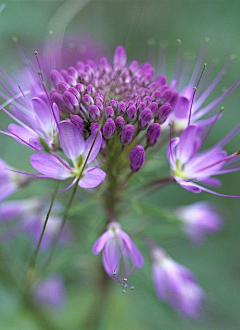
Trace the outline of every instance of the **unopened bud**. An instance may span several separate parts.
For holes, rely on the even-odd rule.
[[[106,119],[107,118],[113,118],[115,113],[114,114],[114,110],[113,110],[112,106],[107,106],[105,112]]]
[[[154,123],[150,125],[147,130],[147,145],[150,146],[154,146],[159,139],[161,134],[161,127],[159,123]]]
[[[152,119],[152,111],[148,108],[147,108],[141,112],[139,116],[139,125],[141,129],[145,129],[149,124]]]
[[[55,92],[51,94],[51,96],[52,102],[56,103],[60,111],[68,110],[66,108],[66,105],[63,99],[63,97],[59,92]]]
[[[71,120],[71,124],[72,122],[81,132],[82,133],[83,133],[84,127],[84,122],[82,118],[80,116],[76,115],[71,115],[70,120]]]
[[[125,146],[131,143],[132,139],[133,139],[134,131],[134,126],[130,124],[126,125],[122,128],[121,137],[120,135],[120,140],[123,146]]]
[[[98,120],[100,116],[100,112],[99,108],[95,105],[91,105],[88,110],[90,119],[92,120],[90,121],[96,121]]]
[[[118,116],[115,120],[116,127],[119,129],[120,129],[125,125],[125,121],[123,117],[122,116]]]
[[[89,106],[93,104],[94,103],[93,99],[89,94],[85,94],[82,99],[82,102],[87,106]]]
[[[172,108],[171,107],[169,103],[164,103],[166,104],[161,105],[157,112],[157,116],[156,120],[159,124],[163,124],[167,119],[170,113]]]
[[[126,106],[125,102],[121,101],[118,103],[118,114],[120,115],[124,115],[126,111]]]
[[[130,105],[127,110],[126,112],[127,116],[127,119],[130,121],[134,120],[136,117],[137,113],[137,109],[135,105]]]
[[[103,127],[103,135],[106,139],[110,139],[113,135],[115,131],[116,127],[115,122],[112,120],[114,119],[108,118],[106,122]]]
[[[126,65],[127,59],[126,51],[125,50],[123,46],[118,46],[115,51],[113,61],[115,69],[116,68],[120,67],[120,68]]]
[[[144,164],[145,160],[145,151],[143,146],[141,145],[137,145],[131,150],[129,154],[130,166],[132,170],[132,171],[136,172],[140,170]]]
[[[68,109],[72,112],[74,111],[74,109],[78,108],[79,104],[77,98],[71,93],[67,91],[63,93],[63,99]]]
[[[51,70],[50,74],[50,78],[53,86],[57,89],[58,88],[58,84],[62,81],[64,81],[64,79],[62,75],[59,71],[55,70]]]

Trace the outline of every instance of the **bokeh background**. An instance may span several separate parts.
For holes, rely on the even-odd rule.
[[[240,230],[239,207],[240,200],[213,196],[205,193],[194,195],[176,186],[172,186],[152,195],[146,202],[154,207],[150,207],[147,214],[133,204],[132,211],[124,221],[126,229],[137,228],[140,220],[142,225],[154,218],[156,227],[146,226],[146,233],[151,234],[168,252],[174,259],[190,268],[196,275],[208,298],[203,317],[196,321],[182,319],[157,299],[151,283],[151,268],[148,251],[140,241],[138,243],[144,254],[146,260],[144,268],[133,273],[131,277],[136,289],[123,295],[119,287],[113,283],[110,296],[101,313],[101,321],[97,329],[114,330],[128,329],[195,330],[240,330],[240,247],[239,240]],[[67,33],[86,34],[103,44],[108,54],[112,54],[117,44],[123,44],[126,48],[130,59],[138,59],[145,62],[148,58],[148,39],[154,37],[157,46],[160,43],[167,45],[167,67],[169,80],[171,79],[176,51],[176,39],[182,39],[182,53],[186,51],[194,58],[199,52],[206,36],[210,38],[205,60],[208,65],[213,59],[218,59],[220,64],[216,68],[216,73],[232,54],[240,55],[240,0],[156,0],[134,1],[130,0],[62,1],[38,1],[6,0],[0,2],[0,65],[9,73],[14,76],[22,65],[12,38],[16,34],[27,54],[40,46],[47,37],[49,29],[54,29],[54,34],[62,33],[64,25]],[[47,315],[54,323],[57,329],[84,329],[83,324],[92,302],[99,293],[98,286],[93,284],[94,276],[98,276],[100,258],[91,255],[91,246],[95,238],[93,231],[101,221],[101,216],[96,218],[97,204],[80,203],[81,197],[80,193],[70,218],[79,236],[72,249],[67,248],[55,258],[52,268],[65,275],[67,291],[67,300],[64,308],[58,311],[46,311]],[[166,224],[157,211],[157,206],[170,207],[176,205],[187,204],[201,200],[209,200],[215,203],[225,220],[224,230],[216,236],[209,238],[203,246],[193,247],[172,225]],[[0,287],[0,330],[33,330],[42,329],[29,309],[24,306],[16,290],[1,272]],[[207,142],[211,146],[240,121],[239,87],[221,103],[225,108],[222,119],[216,125]],[[11,139],[0,135],[0,156],[13,166],[27,171],[31,169],[27,160],[30,154],[28,149]],[[212,99],[220,94],[223,88],[228,87],[240,77],[240,60],[236,59],[232,64],[227,74],[211,96]],[[31,253],[24,242],[20,240],[3,247],[11,254],[10,265],[20,258],[26,262]],[[44,181],[33,184],[25,190],[14,195],[13,199],[27,197],[31,195],[40,196],[48,194],[53,185]],[[227,175],[223,179],[223,192],[240,195],[240,173]],[[230,153],[239,148],[239,134],[227,147]],[[0,125],[6,125],[9,121],[4,114],[0,113]],[[81,238],[87,236],[83,245]],[[154,165],[156,171],[157,161]]]

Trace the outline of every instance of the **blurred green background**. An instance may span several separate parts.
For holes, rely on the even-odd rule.
[[[38,47],[46,38],[50,29],[49,22],[53,22],[56,36],[61,30],[63,23],[73,7],[72,19],[67,26],[67,33],[87,34],[104,43],[110,54],[119,43],[125,45],[130,59],[138,59],[145,62],[148,58],[148,38],[154,38],[157,45],[160,41],[168,43],[167,54],[168,76],[171,80],[176,50],[176,39],[182,39],[182,52],[186,51],[193,56],[198,54],[206,36],[210,41],[205,58],[207,64],[217,57],[220,62],[217,71],[233,53],[240,57],[240,0],[215,0],[201,1],[193,0],[137,1],[125,0],[99,0],[87,2],[77,1],[0,1],[0,65],[13,75],[22,65],[11,37],[17,35],[23,48],[27,51]],[[138,242],[144,253],[146,261],[143,269],[134,272],[131,279],[137,289],[124,295],[113,282],[110,298],[102,313],[101,321],[98,329],[119,330],[125,329],[198,330],[240,330],[240,252],[239,235],[240,231],[239,210],[239,199],[221,198],[204,193],[194,195],[176,186],[171,186],[151,196],[147,202],[167,207],[205,200],[210,200],[218,206],[225,220],[225,228],[221,233],[208,239],[204,246],[196,248],[191,246],[183,235],[179,235],[159,218],[155,229],[147,228],[146,232],[154,237],[168,252],[175,260],[187,266],[196,274],[200,284],[207,293],[208,300],[203,318],[194,322],[181,319],[167,307],[158,301],[151,284],[149,253],[142,243]],[[58,268],[58,260],[55,259],[56,268],[66,274],[68,296],[65,308],[58,312],[47,311],[48,315],[57,325],[57,329],[83,329],[81,322],[85,317],[89,307],[98,293],[98,287],[91,284],[99,269],[100,258],[91,255],[91,246],[95,238],[95,234],[91,234],[86,245],[75,243],[75,250],[62,251],[61,260],[70,259],[71,265],[64,261]],[[32,314],[23,305],[14,288],[3,281],[0,285],[0,330],[33,330],[41,329]],[[213,144],[240,121],[239,87],[220,104],[226,106],[223,116],[208,139],[208,145]],[[30,154],[28,149],[1,135],[0,140],[0,157],[16,167],[25,170],[32,170],[26,161]],[[96,208],[86,206],[82,210],[81,219],[76,219],[76,214],[72,216],[75,228],[81,220],[80,236],[88,235],[96,220]],[[239,58],[231,64],[227,74],[211,96],[212,99],[220,94],[223,88],[228,87],[239,78],[240,72]],[[44,181],[36,183],[12,198],[24,198],[30,194],[45,195],[53,185]],[[222,190],[227,193],[240,195],[239,173],[224,176]],[[140,218],[141,223],[150,219],[151,215],[139,213],[135,208],[125,221],[125,229],[136,227]],[[239,148],[239,137],[235,137],[227,147],[230,153]],[[1,125],[5,125],[10,121],[1,113],[0,119]],[[19,247],[19,253],[25,253],[26,261],[30,254]],[[14,242],[6,249],[14,249]],[[54,14],[56,19],[50,21]],[[15,263],[16,255],[11,261]]]

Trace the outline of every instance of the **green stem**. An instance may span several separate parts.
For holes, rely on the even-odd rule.
[[[30,260],[29,266],[27,272],[27,277],[30,277],[31,280],[32,275],[34,272],[37,258],[40,248],[43,238],[46,228],[48,222],[52,209],[54,201],[56,197],[59,185],[59,181],[58,180],[55,184],[55,186],[54,190],[52,194],[51,202],[46,216],[45,219],[41,234],[37,245],[35,250],[34,251]]]
[[[68,213],[72,204],[74,198],[78,185],[79,179],[78,179],[74,186],[74,188],[71,195],[67,205],[65,209],[60,227],[57,233],[54,238],[52,243],[51,250],[50,254],[44,267],[43,268],[44,271],[47,271],[46,270],[50,264],[54,254],[56,248],[60,237],[61,235],[67,219]]]

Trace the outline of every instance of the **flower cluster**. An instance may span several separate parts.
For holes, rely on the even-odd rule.
[[[121,214],[119,206],[124,202],[122,195],[126,193],[131,176],[140,171],[151,156],[168,142],[167,155],[170,169],[168,177],[164,178],[154,172],[156,179],[152,182],[145,184],[141,189],[168,183],[176,183],[190,192],[197,193],[204,191],[222,196],[227,196],[206,188],[205,185],[218,187],[222,183],[213,176],[240,170],[239,150],[229,155],[222,149],[227,143],[240,129],[239,125],[212,148],[204,151],[204,143],[215,122],[222,117],[215,107],[240,83],[240,79],[221,96],[203,108],[203,104],[229,67],[231,59],[224,67],[213,81],[198,95],[198,91],[206,66],[200,71],[202,61],[206,46],[205,44],[199,56],[191,77],[184,70],[184,64],[178,69],[179,55],[179,47],[177,55],[173,80],[168,83],[165,74],[156,74],[151,62],[140,64],[136,61],[128,63],[125,49],[121,46],[116,47],[112,63],[105,57],[95,60],[80,60],[73,66],[51,67],[47,85],[37,51],[35,54],[38,65],[38,79],[34,79],[35,73],[32,67],[28,67],[29,78],[28,90],[17,88],[10,78],[2,71],[6,84],[0,82],[5,91],[0,94],[5,101],[0,107],[2,111],[15,121],[6,128],[1,128],[1,133],[12,137],[19,143],[29,147],[34,152],[30,157],[30,163],[39,174],[28,173],[15,170],[0,159],[0,203],[33,179],[45,178],[60,181],[71,180],[70,184],[60,192],[63,192],[73,187],[81,189],[95,188],[104,182],[102,198],[107,214],[106,231],[97,239],[92,250],[95,255],[102,253],[104,271],[115,281],[120,284],[125,292],[128,286],[133,288],[128,279],[135,268],[142,268],[144,261],[143,256],[128,234],[122,230],[119,221]],[[150,246],[153,263],[153,282],[159,298],[181,313],[189,317],[195,317],[199,314],[205,295],[190,271],[171,259],[164,250],[151,241],[143,232],[139,234]],[[59,216],[50,214],[55,195],[48,213],[41,200],[8,201],[0,205],[0,217],[3,223],[18,219],[18,227],[5,234],[11,237],[15,237],[17,232],[26,231],[37,247],[34,263],[40,246],[51,249],[58,232],[62,240],[69,239],[73,233],[66,227],[62,233],[76,189],[74,189],[63,215],[62,222]],[[206,234],[215,233],[221,228],[222,222],[220,217],[209,203],[203,202],[184,207],[179,207],[173,211],[181,221],[183,231],[189,235],[192,241],[200,243]],[[57,306],[64,296],[62,280],[52,277],[35,289],[35,298]],[[55,292],[55,288],[60,294],[54,299],[47,301],[46,291]],[[44,213],[48,214],[44,222]]]

